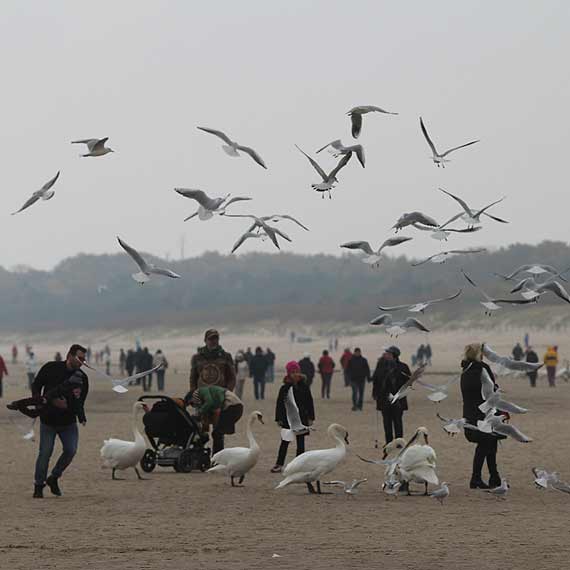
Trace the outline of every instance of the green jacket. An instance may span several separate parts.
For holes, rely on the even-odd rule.
[[[223,409],[224,401],[225,401],[226,389],[216,385],[206,386],[198,388],[198,395],[203,403],[199,410],[200,414],[205,415],[211,414],[213,412],[217,409]]]

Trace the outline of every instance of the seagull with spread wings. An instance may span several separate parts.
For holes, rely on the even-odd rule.
[[[445,158],[446,156],[455,151],[460,149],[474,144],[480,141],[476,140],[449,149],[442,153],[438,152],[426,129],[422,119],[420,116],[420,124],[422,132],[432,152],[432,157],[430,157],[437,166],[445,168],[445,163],[450,162],[450,160]]]
[[[429,332],[431,331],[417,319],[410,317],[402,321],[394,322],[392,316],[389,314],[385,314],[373,319],[370,323],[371,325],[380,326],[384,326],[387,333],[392,337],[396,337],[407,332],[408,330],[415,329],[424,332]]]
[[[344,155],[339,162],[331,172],[327,174],[317,162],[300,148],[299,146],[295,145],[298,150],[308,159],[310,163],[322,178],[322,182],[311,185],[314,190],[318,192],[323,192],[322,196],[324,199],[324,193],[328,191],[329,198],[332,198],[330,191],[338,181],[336,177],[339,172],[349,161],[353,153],[351,153]]]
[[[418,262],[410,264],[414,267],[422,265],[431,261],[433,263],[445,263],[449,257],[459,255],[480,253],[488,251],[484,248],[479,248],[475,249],[455,250],[444,251],[433,255]]]
[[[385,240],[375,252],[368,241],[352,241],[340,245],[339,247],[354,250],[362,250],[367,256],[362,258],[362,261],[367,264],[378,266],[381,259],[382,259],[381,252],[385,247],[392,247],[411,240],[413,238],[403,236],[399,237],[391,238]]]
[[[138,283],[142,285],[149,280],[151,275],[160,275],[172,278],[179,278],[181,276],[168,269],[165,269],[158,267],[151,263],[146,262],[139,252],[130,246],[118,237],[117,236],[118,241],[121,246],[129,255],[138,266],[141,271],[132,275],[132,278]]]
[[[12,213],[12,215],[19,213],[28,208],[41,199],[46,201],[51,199],[55,195],[55,191],[51,189],[59,178],[60,172],[59,170],[56,175],[50,180],[43,185],[39,190],[35,191],[32,195],[24,204],[20,209]]]
[[[351,117],[351,127],[352,135],[355,139],[359,137],[362,127],[362,115],[372,112],[378,112],[383,114],[394,115],[398,115],[398,113],[387,111],[379,107],[372,105],[363,105],[354,107],[346,113]]]
[[[107,137],[100,139],[84,139],[70,142],[73,144],[86,144],[89,152],[86,154],[79,155],[82,157],[96,157],[103,156],[107,154],[115,151],[109,147],[106,147],[105,144],[108,141],[109,137]]]
[[[482,223],[480,217],[484,215],[491,219],[500,223],[509,223],[508,221],[488,214],[486,210],[503,201],[506,198],[504,197],[489,204],[478,210],[473,209],[461,198],[439,187],[439,190],[452,198],[461,205],[463,211],[455,215],[442,225],[441,228],[444,229],[447,225],[460,218],[470,226],[476,226]]]
[[[292,239],[279,229],[269,225],[265,219],[253,215],[245,214],[225,214],[226,217],[231,218],[248,218],[254,220],[250,227],[238,240],[233,247],[231,253],[234,253],[247,239],[257,237],[252,234],[259,233],[261,238],[264,234],[270,239],[277,249],[281,249],[277,237],[279,236],[291,243]],[[257,233],[253,231],[257,229]]]
[[[467,281],[476,289],[480,292],[484,299],[480,303],[485,309],[485,315],[490,316],[492,313],[501,309],[501,304],[522,305],[532,303],[536,303],[536,298],[530,299],[502,299],[492,298],[485,292],[462,270],[461,271]]]
[[[378,308],[383,311],[388,312],[392,312],[405,309],[409,312],[420,312],[423,314],[427,308],[434,304],[452,300],[458,297],[462,292],[460,288],[458,292],[447,297],[441,298],[409,304],[400,305],[396,306],[388,307],[379,306]]]
[[[231,194],[227,194],[223,197],[210,198],[204,191],[197,189],[174,188],[175,192],[187,198],[195,200],[200,205],[196,212],[184,219],[185,222],[197,216],[203,221],[211,219],[216,214],[223,215],[230,204],[240,201],[249,201],[253,198],[242,196],[237,196],[230,199]]]
[[[393,227],[397,232],[405,227],[412,225],[418,224],[418,223],[435,229],[440,226],[437,221],[431,217],[421,212],[417,211],[412,212],[402,214]]]
[[[222,131],[204,127],[196,127],[200,130],[218,137],[226,144],[222,145],[222,149],[230,156],[235,157],[240,157],[239,151],[246,153],[258,164],[265,169],[267,169],[265,162],[253,148],[242,145],[232,140],[224,133]]]
[[[316,151],[318,153],[328,148],[328,150],[335,158],[339,158],[343,155],[350,154],[354,152],[363,168],[365,167],[365,157],[363,145],[357,144],[358,145],[344,146],[340,139],[336,139]]]
[[[552,277],[541,283],[537,283],[532,277],[526,278],[519,282],[511,291],[511,293],[521,292],[523,298],[531,300],[536,300],[544,294],[548,292],[552,292],[558,297],[568,303],[570,303],[570,296],[564,287],[555,278],[561,275]]]
[[[529,273],[534,276],[543,275],[545,274],[553,276],[558,276],[562,278],[562,274],[554,266],[543,264],[526,264],[519,267],[510,273],[506,275],[498,273],[493,274],[507,281],[513,280],[522,273]]]

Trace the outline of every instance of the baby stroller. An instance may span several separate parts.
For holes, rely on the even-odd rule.
[[[188,473],[194,470],[206,471],[210,466],[210,450],[207,445],[209,438],[208,434],[202,432],[199,423],[186,410],[182,408],[171,398],[164,396],[140,396],[139,401],[157,400],[143,417],[145,432],[153,448],[147,449],[140,463],[142,469],[146,472],[152,472],[156,466],[173,467],[175,471]]]

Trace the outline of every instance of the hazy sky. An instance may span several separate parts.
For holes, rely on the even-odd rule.
[[[76,253],[118,252],[117,234],[140,250],[178,258],[183,235],[187,258],[212,249],[227,252],[248,223],[240,220],[181,221],[195,209],[194,203],[173,193],[176,186],[200,188],[214,196],[229,192],[253,197],[255,201],[236,205],[235,213],[292,213],[312,229],[310,234],[294,226],[281,226],[294,240],[285,251],[339,253],[339,243],[360,238],[379,244],[402,212],[419,209],[442,221],[456,212],[456,204],[436,190],[439,185],[481,206],[505,194],[508,198],[492,212],[513,221],[509,226],[488,222],[479,234],[456,237],[448,242],[449,248],[569,239],[570,76],[568,71],[570,3],[566,1],[409,2],[347,1],[102,1],[3,1],[0,5],[0,44],[2,59],[0,152],[2,157],[1,267],[26,264],[45,269]],[[293,143],[311,153],[335,137],[351,142],[348,109],[370,103],[399,112],[400,116],[366,115],[360,141],[366,147],[367,167],[363,171],[355,159],[342,172],[331,201],[309,188],[319,178]],[[270,168],[266,172],[247,157],[232,159],[224,154],[217,139],[195,129],[197,125],[222,129],[238,141],[256,148]],[[455,154],[445,171],[434,167],[419,128],[420,113],[439,148],[445,149],[480,137],[482,142]],[[100,158],[78,158],[83,146],[69,144],[72,139],[107,136],[116,153]],[[9,215],[61,168],[54,198],[13,217]],[[397,250],[413,256],[436,253],[441,245],[421,232],[405,232],[415,239]],[[271,243],[251,241],[239,251],[272,250]],[[318,161],[331,168],[335,160],[322,152]]]

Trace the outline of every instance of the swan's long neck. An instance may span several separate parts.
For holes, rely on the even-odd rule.
[[[140,432],[138,428],[137,421],[139,413],[139,408],[135,408],[133,411],[132,418],[132,426],[134,438],[136,443],[143,442],[146,446],[146,443],[143,436]]]
[[[249,420],[247,426],[246,434],[249,444],[250,449],[259,449],[259,447],[254,437],[252,429],[253,425],[255,421],[255,416],[251,416]]]
[[[336,444],[336,449],[339,449],[346,450],[346,445],[344,440],[338,433],[334,433],[334,435],[333,436],[337,443]]]

